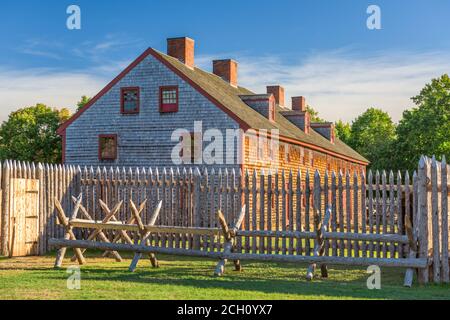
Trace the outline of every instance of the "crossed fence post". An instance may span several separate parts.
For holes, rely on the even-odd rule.
[[[142,203],[138,209],[132,200],[130,200],[130,204],[134,218],[138,226],[139,230],[139,239],[141,245],[148,245],[148,239],[151,233],[147,231],[145,226],[142,221],[140,216],[142,212],[145,207],[147,201],[146,200]],[[162,205],[162,201],[160,201],[151,218],[147,226],[152,226],[155,224],[160,212]],[[134,272],[137,266],[138,262],[142,256],[142,253],[136,252],[130,265],[129,271]],[[154,253],[148,253],[152,266],[156,268],[159,267],[159,264]]]
[[[321,223],[319,213],[319,209],[316,210],[314,216],[314,221],[316,228],[316,244],[314,250],[314,256],[323,256],[325,251],[324,246],[325,241],[324,240],[324,235],[327,230],[331,214],[331,209],[332,208],[328,207],[325,214],[323,221]],[[306,278],[309,282],[313,279],[316,266],[316,262],[309,265],[307,272]],[[326,264],[322,263],[321,266],[321,274],[324,278],[328,277],[328,272]]]
[[[235,245],[236,233],[240,228],[242,224],[243,220],[245,216],[245,210],[246,206],[244,205],[241,210],[240,214],[238,218],[235,222],[231,230],[229,229],[225,218],[223,214],[219,209],[218,213],[218,217],[219,223],[222,229],[226,243],[225,242],[223,254],[225,256],[219,261],[215,269],[214,275],[218,276],[222,276],[224,272],[224,268],[227,261],[226,255],[232,253]],[[242,270],[241,265],[239,260],[234,260],[235,270],[240,271]]]
[[[69,220],[66,215],[59,200],[55,197],[55,204],[59,221],[66,231],[65,240],[77,240],[73,232],[71,222],[76,221],[78,212],[81,211],[84,217],[89,220],[94,221],[82,204],[82,195],[80,194],[77,198],[71,196],[75,205]],[[140,242],[144,245],[148,244],[148,238],[151,233],[146,231],[146,227],[153,226],[158,218],[162,205],[162,201],[160,201],[152,216],[148,225],[145,227],[140,216],[145,207],[147,200],[140,204],[139,210],[131,199],[130,204],[133,216],[126,222],[130,224],[136,221],[139,229]],[[124,201],[120,201],[112,210],[101,200],[99,200],[100,205],[105,214],[105,218],[100,222],[103,224],[110,222],[119,222],[115,216],[119,211]],[[108,238],[104,233],[102,228],[93,230],[86,240],[91,241],[98,237],[103,241],[107,243],[111,243]],[[112,243],[116,242],[121,239],[130,244],[135,244],[124,230],[119,230],[113,239]],[[84,264],[85,260],[83,254],[87,249],[74,248],[75,255],[71,259],[71,261],[78,260],[79,264]],[[61,247],[58,251],[55,263],[55,268],[60,268],[67,249],[66,247]],[[142,254],[138,252],[135,255],[130,266],[130,271],[134,271]],[[117,251],[105,251],[104,256],[111,254],[118,262],[122,262],[122,258]],[[158,267],[158,262],[153,252],[148,254],[153,267]]]
[[[406,233],[408,238],[409,244],[409,258],[416,258],[418,249],[417,235],[415,231],[413,229],[412,223],[410,218],[409,215],[405,215],[405,223]],[[409,267],[406,271],[404,281],[404,286],[409,287],[411,287],[413,282],[414,269]]]
[[[72,226],[70,225],[68,220],[59,200],[55,196],[55,206],[57,210],[57,213],[59,221],[62,225],[66,231],[64,239],[69,240],[77,240],[72,230]],[[57,268],[61,268],[62,262],[64,258],[67,248],[62,246],[58,251],[54,267]],[[75,206],[73,210],[71,215],[71,219],[75,219],[81,206],[82,200],[82,195],[80,194],[76,201]],[[81,266],[85,263],[82,251],[78,248],[74,248],[75,256]]]
[[[114,215],[119,211],[122,204],[121,202],[111,210],[108,207],[102,200],[99,200],[100,204],[102,208],[105,213],[105,219],[102,221],[117,221]],[[98,229],[93,232],[88,238],[88,240],[92,240],[97,236],[103,241],[109,243],[110,241],[104,233],[102,229]],[[89,220],[93,220],[93,219],[84,207],[85,206],[80,205],[80,210],[84,217]],[[108,251],[115,259],[117,262],[121,262],[122,258],[117,251]],[[72,196],[73,203],[76,203],[76,198]],[[74,255],[71,259],[71,261],[75,261],[76,257]],[[85,252],[85,248],[82,252],[83,253]]]
[[[114,217],[119,211],[123,203],[121,200],[118,204],[117,203],[111,211],[106,204],[101,200],[99,200],[99,202],[105,214],[105,216],[101,223],[107,223],[114,218]],[[110,242],[104,234],[102,229],[96,229],[98,230],[93,230],[91,234],[89,235],[87,239],[88,241],[93,240],[98,236],[104,241],[109,243]],[[118,253],[113,251],[112,253],[116,259],[116,260],[121,261],[122,261],[122,259]],[[87,249],[84,249],[80,252],[84,253]],[[71,261],[74,261],[76,257],[72,257]],[[82,212],[86,211],[83,207]],[[80,207],[82,207],[81,204]]]

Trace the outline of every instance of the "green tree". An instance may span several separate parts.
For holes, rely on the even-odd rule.
[[[363,114],[356,118],[351,127],[351,135],[349,139],[348,144],[362,155],[371,161],[370,167],[373,169],[383,169],[390,168],[392,164],[390,158],[392,145],[395,140],[395,126],[390,117],[387,113],[379,109],[373,108],[368,108]]]
[[[77,103],[77,111],[78,111],[84,107],[91,99],[91,98],[84,95],[80,98],[82,99],[78,102]]]
[[[20,109],[10,114],[8,120],[4,122],[0,127],[0,159],[12,159],[24,161],[42,162],[49,163],[57,163],[61,161],[61,138],[55,133],[60,124],[65,121],[70,117],[70,112],[64,108],[60,110],[50,108],[42,104],[38,104],[35,106]]]
[[[450,160],[450,79],[448,75],[444,73],[441,77],[434,79],[421,90],[420,94],[412,98],[417,107],[404,111],[403,116],[397,128],[397,134],[398,138],[395,144],[395,162],[397,167],[402,169],[415,170],[421,154],[429,156],[435,155],[439,158],[443,155]]]
[[[315,110],[314,109],[314,108],[308,105],[306,108],[306,110],[310,115],[310,120],[311,122],[322,123],[326,122],[325,120],[319,117],[319,112]]]
[[[345,143],[349,143],[351,136],[351,125],[348,123],[341,121],[343,120],[337,120],[339,121],[335,122],[335,133],[337,137]]]

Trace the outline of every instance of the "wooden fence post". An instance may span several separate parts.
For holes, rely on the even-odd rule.
[[[316,234],[316,242],[314,252],[314,257],[320,257],[324,255],[325,248],[324,247],[324,235],[328,230],[328,226],[331,214],[331,208],[329,207],[327,208],[323,217],[323,221],[320,220],[320,208],[315,207],[314,217],[314,221]],[[311,263],[308,268],[306,278],[309,281],[313,280],[314,274],[316,267],[316,263]],[[328,277],[328,272],[327,267],[325,263],[321,263],[321,276],[324,278]],[[316,177],[318,174],[316,171]]]
[[[10,161],[6,160],[3,164],[2,185],[3,190],[2,195],[2,209],[1,216],[2,214],[1,225],[1,250],[0,255],[7,256],[9,255],[8,243],[9,231],[9,208],[10,176],[10,171],[11,167],[10,165]]]
[[[413,259],[417,257],[417,237],[412,226],[412,223],[409,215],[405,215],[405,227],[409,242],[409,259]],[[408,268],[406,271],[404,281],[404,286],[408,287],[412,286],[414,270],[413,268]]]
[[[402,207],[402,197],[403,193],[402,186],[402,178],[400,170],[398,170],[397,173],[397,223],[398,231],[396,231],[400,234],[404,234],[404,223]],[[404,248],[403,244],[399,244],[398,247],[398,256],[399,258],[403,258],[404,256],[403,252]],[[407,186],[405,182],[405,186],[404,191],[406,195]]]
[[[222,230],[225,241],[223,253],[224,257],[220,260],[216,266],[215,270],[214,275],[219,276],[223,275],[225,265],[227,262],[226,256],[232,253],[236,244],[235,238],[236,232],[240,229],[245,216],[246,211],[245,204],[242,208],[238,217],[231,227],[231,230],[229,229],[228,224],[223,214],[219,209],[218,214],[218,222]],[[241,271],[241,265],[239,260],[234,260],[235,271]]]
[[[447,179],[448,169],[445,157],[443,155],[441,163],[441,202],[442,224],[441,228],[442,236],[442,255],[441,259],[442,263],[442,280],[445,284],[450,282],[449,265],[449,229],[448,220],[449,216],[448,207],[448,200],[449,196],[448,189],[448,181]]]
[[[441,268],[440,265],[440,232],[438,204],[438,169],[436,159],[433,155],[431,166],[431,179],[432,195],[431,202],[432,210],[431,214],[432,222],[433,255],[433,279],[434,283],[440,283],[441,277],[440,272]]]
[[[45,208],[44,199],[44,192],[45,188],[44,179],[44,169],[41,163],[39,163],[37,169],[37,177],[36,177],[39,181],[39,209],[38,213],[39,225],[39,236],[38,241],[39,251],[39,255],[43,255],[45,253],[46,245],[46,239],[44,230],[45,222],[45,213],[44,206]]]
[[[0,254],[1,256],[2,240],[2,229],[1,229],[3,218],[2,214],[3,210],[2,208],[3,200],[3,188],[2,190],[3,181],[2,177],[3,171],[3,165],[1,161],[0,163]]]
[[[195,227],[200,227],[200,222],[201,206],[200,201],[201,185],[201,175],[200,171],[197,167],[195,170],[194,181],[194,219]],[[199,250],[200,248],[200,236],[195,234],[194,239],[194,249]]]
[[[417,223],[418,230],[419,252],[419,258],[428,259],[428,251],[429,247],[428,238],[428,219],[429,215],[428,210],[427,187],[427,172],[428,162],[423,155],[420,159],[418,169],[418,190],[416,195],[418,200],[418,208],[417,215],[418,225]],[[429,271],[427,267],[423,269],[419,269],[418,275],[418,279],[420,284],[427,284],[429,280]]]

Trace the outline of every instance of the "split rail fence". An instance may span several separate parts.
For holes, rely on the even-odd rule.
[[[413,269],[417,269],[420,283],[449,281],[448,241],[448,164],[422,157],[417,170],[411,178],[408,173],[378,172],[326,173],[322,176],[317,172],[244,172],[189,169],[105,168],[85,168],[57,165],[38,165],[8,161],[3,163],[2,180],[1,254],[6,255],[44,254],[50,249],[49,239],[61,239],[67,236],[67,227],[58,218],[58,202],[67,214],[77,207],[71,196],[81,195],[83,207],[93,221],[99,222],[105,219],[105,211],[101,204],[111,208],[122,202],[115,215],[117,221],[125,223],[133,218],[133,203],[144,204],[141,214],[142,224],[147,226],[151,222],[154,210],[161,201],[161,209],[154,222],[156,226],[145,240],[149,247],[167,251],[194,250],[210,257],[233,260],[264,260],[302,262],[325,264],[400,266],[408,268],[407,277],[412,278]],[[221,228],[218,212],[222,212],[224,221],[236,222],[243,207],[245,208],[241,227],[233,233],[233,251],[227,252],[225,234],[219,232],[195,233],[194,228],[214,229]],[[89,228],[80,226],[74,230],[77,241],[86,241],[92,233]],[[111,243],[117,236],[117,230],[105,226],[104,235]],[[171,232],[163,227],[180,227]],[[33,221],[33,228],[29,227],[27,221]]]

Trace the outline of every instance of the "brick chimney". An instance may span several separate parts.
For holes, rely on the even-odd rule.
[[[267,93],[269,94],[273,94],[275,98],[275,103],[282,107],[286,106],[285,105],[285,92],[283,87],[279,85],[275,85],[273,86],[267,86]]]
[[[292,97],[292,110],[298,111],[305,112],[307,107],[306,105],[306,101],[305,97],[301,96],[297,96],[299,97]]]
[[[227,59],[223,60],[214,60],[213,63],[213,73],[218,76],[220,77],[231,85],[235,87],[237,87],[238,66],[237,62],[231,59]]]
[[[167,39],[167,54],[179,60],[192,69],[194,66],[194,40],[187,37],[180,37],[178,38],[171,38]]]

